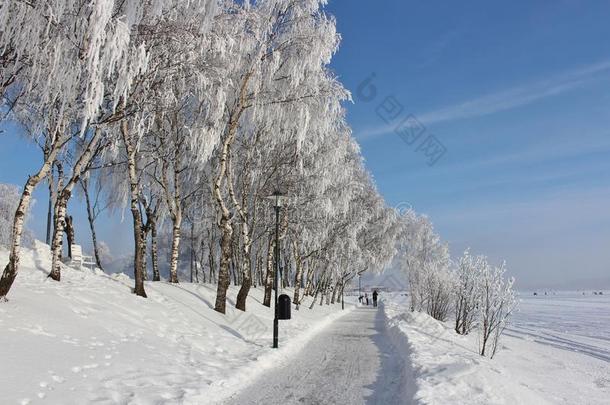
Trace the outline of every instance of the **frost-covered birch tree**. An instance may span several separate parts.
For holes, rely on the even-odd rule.
[[[480,319],[479,332],[479,343],[480,353],[483,357],[488,353],[492,359],[497,351],[500,337],[507,325],[510,317],[516,308],[517,303],[513,287],[514,283],[514,279],[505,277],[506,268],[504,262],[499,266],[485,265],[480,274],[480,295],[477,305],[479,312]]]
[[[324,98],[332,88],[329,84],[333,83],[326,69],[331,57],[339,44],[334,23],[320,9],[321,1],[287,1],[267,0],[235,8],[231,14],[230,32],[224,35],[234,37],[240,48],[238,57],[232,56],[232,69],[228,72],[234,84],[226,96],[227,113],[220,146],[217,151],[218,164],[215,175],[213,192],[219,214],[219,228],[221,232],[221,247],[218,288],[215,310],[225,313],[226,293],[229,283],[229,266],[234,229],[232,200],[227,182],[231,172],[230,164],[240,156],[230,154],[239,129],[249,121],[276,121],[274,132],[269,134],[279,140],[292,138],[298,146],[307,134],[309,116],[307,99]]]
[[[23,189],[19,205],[15,213],[9,262],[6,266],[0,280],[0,296],[5,296],[9,291],[18,272],[20,245],[24,219],[29,207],[33,190],[48,174],[59,153],[74,136],[73,126],[80,126],[82,133],[92,120],[97,117],[104,101],[104,77],[115,74],[123,80],[129,81],[130,71],[121,68],[119,60],[129,45],[129,25],[132,21],[113,13],[114,1],[104,0],[93,2],[66,0],[57,0],[48,2],[24,2],[12,1],[0,7],[0,48],[2,52],[2,65],[0,83],[3,104],[9,105],[10,116],[22,122],[27,121],[28,133],[36,141],[45,147],[43,163],[35,173],[30,175]]]
[[[485,257],[481,256],[472,256],[467,249],[457,263],[457,267],[455,271],[455,302],[454,306],[455,316],[455,322],[454,329],[459,334],[466,335],[474,328],[477,318],[477,308],[480,297],[480,285],[481,273],[487,266]]]

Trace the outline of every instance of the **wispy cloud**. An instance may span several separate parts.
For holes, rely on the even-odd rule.
[[[610,72],[610,59],[590,65],[558,74],[550,78],[485,95],[466,101],[418,115],[418,119],[427,125],[436,123],[484,116],[526,105],[573,90],[589,82],[599,79],[603,74]],[[390,133],[394,130],[394,125],[382,125],[382,126],[366,129],[357,133],[358,139],[365,139]]]
[[[458,29],[453,29],[444,33],[428,45],[423,48],[423,54],[421,58],[417,58],[420,62],[415,61],[415,66],[420,69],[424,69],[436,63],[443,55],[455,40],[457,38],[462,34]]]
[[[586,138],[566,136],[563,132],[553,134],[555,141],[549,144],[547,137],[543,137],[538,141],[528,143],[526,148],[517,144],[515,148],[508,150],[504,148],[492,152],[475,155],[454,155],[455,159],[437,167],[432,172],[426,168],[417,167],[405,172],[404,163],[390,164],[377,171],[377,175],[419,178],[423,175],[441,178],[457,173],[464,176],[474,173],[487,172],[491,170],[502,170],[513,167],[524,167],[536,163],[540,164],[544,163],[549,164],[555,161],[578,159],[585,162],[598,162],[589,160],[590,155],[602,153],[610,154],[610,132],[605,130],[597,132],[586,132]]]
[[[564,138],[550,145],[547,141],[542,141],[532,144],[528,144],[526,148],[518,148],[514,150],[507,151],[464,161],[458,161],[454,165],[446,166],[446,171],[467,170],[476,171],[493,169],[503,166],[521,166],[534,163],[538,163],[577,158],[584,159],[589,155],[596,153],[610,151],[610,133],[606,131],[596,133],[590,133],[584,142],[582,138]]]

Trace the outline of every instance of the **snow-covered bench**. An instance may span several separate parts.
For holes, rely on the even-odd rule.
[[[72,255],[72,264],[79,264],[79,267],[85,266],[89,266],[92,270],[96,264],[92,256],[83,255],[82,247],[79,245],[72,245],[71,249]]]

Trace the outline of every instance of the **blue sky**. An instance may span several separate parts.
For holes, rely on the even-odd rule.
[[[348,105],[348,118],[379,188],[391,206],[410,206],[430,216],[440,234],[449,241],[454,255],[470,246],[475,252],[488,254],[496,263],[505,258],[511,273],[516,276],[521,287],[575,287],[600,281],[610,284],[610,46],[610,3],[589,1],[452,2],[332,0],[327,9],[335,15],[344,41],[332,67],[354,95],[354,104]],[[412,113],[445,147],[447,151],[432,168],[424,155],[395,134],[396,120],[387,124],[376,112],[389,96],[404,108],[401,117]],[[359,85],[373,74],[377,96],[371,102],[358,97]]]
[[[331,0],[326,10],[335,15],[343,41],[331,67],[354,95],[354,103],[347,105],[348,118],[379,189],[391,206],[409,206],[430,216],[440,234],[450,243],[453,255],[468,247],[490,256],[493,261],[504,260],[522,288],[543,286],[569,288],[610,282],[610,42],[610,2],[581,1],[457,2],[386,0]],[[390,97],[403,108],[400,118],[412,114],[425,128],[424,138],[432,134],[447,150],[434,166],[428,166],[428,158],[394,133],[396,122],[386,123],[377,113],[378,107]],[[21,185],[40,160],[39,149],[22,141],[10,126],[0,136],[0,181]],[[115,254],[126,252],[131,244],[131,232],[117,220],[122,213],[114,213],[114,219],[100,223],[100,238],[108,242]],[[42,187],[34,194],[37,199],[30,225],[40,235],[44,234],[46,196]],[[369,102],[358,96],[358,86],[373,74],[377,96]],[[88,236],[82,204],[74,204],[73,213],[78,219],[77,233]]]

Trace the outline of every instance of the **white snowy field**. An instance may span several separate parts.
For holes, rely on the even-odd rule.
[[[230,287],[227,316],[214,312],[215,286],[190,284],[146,283],[147,300],[129,293],[134,281],[122,274],[109,276],[99,272],[62,268],[62,282],[58,283],[46,278],[51,261],[47,246],[38,242],[35,249],[24,252],[20,272],[7,302],[0,303],[0,404],[176,404],[207,404],[222,401],[254,379],[265,370],[285,363],[320,330],[354,308],[348,304],[343,312],[340,305],[293,309],[291,321],[280,321],[280,350],[271,349],[273,310],[261,305],[262,293],[260,289],[251,291],[246,313],[233,309],[237,288]],[[6,263],[7,251],[0,250],[0,263]]]
[[[501,342],[501,347],[493,360],[477,355],[478,340],[475,333],[468,336],[459,336],[453,332],[451,322],[441,323],[424,314],[406,312],[406,296],[396,295],[386,300],[384,307],[391,336],[396,346],[409,353],[416,379],[417,391],[414,398],[420,403],[431,404],[604,404],[610,403],[610,298],[607,293],[601,296],[567,293],[550,296],[521,295],[520,311],[516,315]]]

